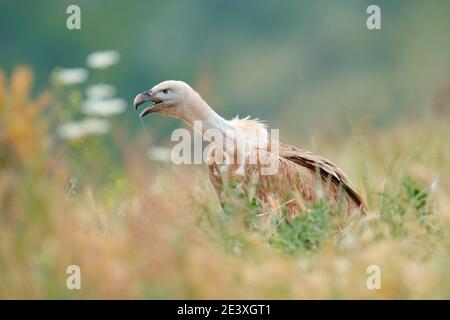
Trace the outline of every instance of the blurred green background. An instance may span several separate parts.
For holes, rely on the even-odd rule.
[[[130,105],[122,117],[128,129],[133,132],[142,130],[130,103],[136,94],[163,80],[172,79],[184,80],[197,88],[216,109],[225,117],[250,115],[268,120],[272,128],[284,128],[292,135],[306,136],[317,128],[346,130],[348,121],[368,115],[378,127],[394,123],[401,116],[415,114],[431,105],[437,90],[448,85],[450,72],[450,1],[366,1],[356,0],[334,1],[251,1],[247,0],[215,1],[25,1],[19,2],[2,0],[0,4],[0,66],[8,72],[18,64],[31,65],[36,74],[35,91],[48,87],[51,72],[57,67],[84,67],[87,54],[101,50],[117,50],[121,55],[121,62],[109,70],[105,81],[112,83],[118,88],[118,95],[126,99]],[[144,121],[158,141],[164,139],[171,130],[180,125],[176,120],[150,117]],[[379,4],[382,14],[382,30],[369,31],[366,27],[366,8],[371,4]],[[82,30],[67,30],[66,25],[66,7],[74,3],[81,7]]]

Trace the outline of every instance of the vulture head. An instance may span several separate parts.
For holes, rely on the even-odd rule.
[[[187,83],[180,81],[169,80],[160,83],[148,90],[137,95],[134,100],[134,106],[136,110],[141,104],[150,103],[140,113],[141,118],[151,113],[156,113],[176,117],[186,121],[188,121],[198,113],[205,103],[196,91],[191,88]]]

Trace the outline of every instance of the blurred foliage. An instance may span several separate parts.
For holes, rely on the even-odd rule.
[[[6,81],[5,76],[0,69],[0,145],[1,163],[11,162],[19,166],[21,161],[34,161],[40,154],[46,150],[48,143],[46,133],[47,128],[44,119],[39,120],[38,117],[43,115],[44,108],[48,106],[50,101],[50,97],[49,93],[43,93],[34,101],[30,98],[33,76],[30,70],[22,67],[17,69],[13,72],[9,85]]]

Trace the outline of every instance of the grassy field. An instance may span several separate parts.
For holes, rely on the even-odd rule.
[[[107,136],[90,136],[70,142],[56,138],[53,123],[57,117],[49,106],[55,103],[47,93],[31,100],[32,75],[27,69],[17,69],[9,81],[0,73],[0,298],[133,298],[144,299],[177,298],[203,299],[208,298],[336,299],[350,298],[389,299],[450,298],[450,241],[448,234],[450,223],[450,135],[449,114],[439,109],[406,119],[382,131],[373,129],[370,120],[358,122],[348,134],[338,136],[316,135],[314,146],[304,146],[331,159],[347,171],[368,202],[369,216],[344,219],[336,212],[329,212],[325,203],[316,203],[308,214],[288,224],[279,221],[280,212],[272,212],[271,228],[262,230],[254,217],[258,210],[241,193],[238,185],[227,188],[229,199],[224,211],[220,206],[203,166],[178,166],[150,161],[147,157],[148,139],[144,132],[137,139],[116,128]],[[66,289],[67,267],[74,264],[81,267],[81,290]],[[367,267],[377,264],[381,271],[381,289],[372,291],[367,288]],[[295,137],[289,136],[287,142],[296,142]]]

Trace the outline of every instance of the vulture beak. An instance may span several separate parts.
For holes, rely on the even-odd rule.
[[[141,118],[148,114],[161,110],[161,106],[164,102],[164,101],[160,99],[155,97],[151,92],[152,91],[147,91],[137,95],[134,100],[134,107],[136,111],[140,105],[145,103],[146,102],[152,102],[152,104],[144,109],[139,115]]]

